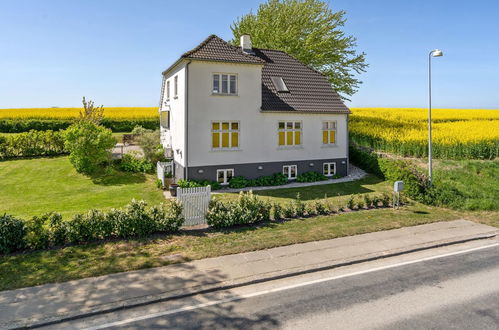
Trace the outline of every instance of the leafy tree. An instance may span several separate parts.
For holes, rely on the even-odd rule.
[[[91,121],[80,120],[69,127],[65,132],[65,148],[70,154],[69,159],[78,172],[89,174],[93,173],[103,164],[110,160],[111,150],[116,142],[110,130],[102,126],[97,125]]]
[[[164,160],[164,151],[162,146],[159,141],[160,141],[160,134],[159,129],[155,131],[151,131],[142,133],[138,138],[138,142],[144,153],[144,158],[148,161],[154,164],[158,161]]]
[[[104,110],[103,106],[95,107],[93,101],[86,101],[85,97],[84,96],[82,101],[83,105],[83,111],[79,111],[79,119],[81,120],[90,122],[98,125],[102,122]]]
[[[344,95],[351,96],[356,92],[361,81],[355,78],[355,74],[363,73],[368,66],[365,60],[365,53],[358,54],[355,50],[357,40],[352,36],[346,36],[342,29],[346,21],[345,11],[332,12],[327,3],[319,0],[270,0],[260,5],[256,15],[252,12],[237,19],[231,26],[233,37],[232,44],[239,45],[240,36],[244,34],[251,34],[253,47],[283,50],[297,59],[324,74],[330,82],[335,90],[342,94],[343,98],[347,99]]]

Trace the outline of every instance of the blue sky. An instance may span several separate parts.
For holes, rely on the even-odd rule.
[[[21,107],[80,106],[82,95],[106,106],[154,106],[158,105],[162,70],[178,58],[181,53],[194,47],[209,35],[214,33],[227,40],[231,38],[230,25],[234,19],[258,7],[259,0],[187,1],[145,0],[141,1],[109,0],[0,0],[0,108]],[[358,39],[358,50],[366,52],[369,65],[367,73],[361,75],[363,83],[348,105],[360,107],[425,107],[427,103],[427,55],[430,49],[439,48],[444,51],[444,56],[433,61],[434,106],[458,108],[499,108],[499,0],[464,1],[438,0],[398,1],[338,0],[330,2],[333,10],[346,10],[348,20],[344,30]]]

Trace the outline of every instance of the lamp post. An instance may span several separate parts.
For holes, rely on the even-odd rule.
[[[432,184],[432,137],[431,112],[432,108],[431,99],[431,57],[439,57],[443,56],[443,52],[438,49],[434,50],[430,51],[429,56],[429,96],[428,119],[428,169],[429,181],[430,187]]]

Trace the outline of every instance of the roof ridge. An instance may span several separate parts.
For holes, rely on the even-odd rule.
[[[258,57],[250,54],[245,53],[238,47],[233,45],[214,34],[209,35],[206,39],[193,49],[184,53],[181,57],[183,58],[187,58],[189,57],[198,51],[199,51],[209,43],[213,39],[217,40],[221,42],[226,46],[237,54],[252,60],[253,61],[258,62],[265,63],[265,61]]]
[[[210,40],[216,37],[218,38],[219,37],[214,34],[211,34],[203,41],[194,48],[182,54],[181,57],[186,57],[197,51],[207,44]]]

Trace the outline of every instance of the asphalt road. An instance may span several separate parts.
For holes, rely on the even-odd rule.
[[[181,301],[164,303],[151,310],[151,306],[130,313],[126,312],[82,323],[75,327],[102,325],[114,329],[148,329],[157,328],[180,329],[222,329],[227,328],[264,329],[275,328],[300,329],[499,329],[499,246],[491,248],[364,273],[356,274],[333,279],[323,278],[318,281],[309,281],[305,278],[286,287],[281,282],[266,288],[266,292],[260,288],[248,289],[244,292],[223,295],[217,294],[201,297],[194,297]],[[71,324],[66,324],[64,328],[71,328]]]

